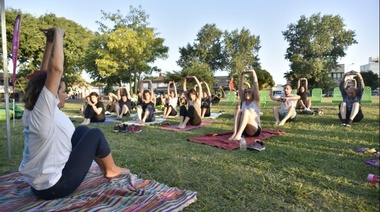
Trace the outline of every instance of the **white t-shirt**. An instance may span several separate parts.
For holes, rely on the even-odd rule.
[[[37,190],[43,190],[51,187],[56,184],[62,175],[62,171],[68,159],[72,149],[71,140],[75,128],[70,120],[58,107],[59,100],[45,86],[41,92],[39,97],[32,111],[25,109],[23,116],[23,120],[25,139],[24,144],[23,159],[20,165],[19,170],[23,175],[28,183]]]
[[[260,124],[260,107],[257,106],[253,100],[248,106],[246,103],[246,101],[243,101],[242,103],[241,110],[248,109],[253,109],[256,113],[257,114],[256,118],[257,116],[256,121],[259,126]]]
[[[289,100],[285,102],[281,102],[281,107],[280,109],[281,113],[287,113],[291,107],[295,108],[296,106],[297,100]],[[292,94],[287,97],[291,97],[296,96]],[[281,95],[281,97],[286,97],[285,95]]]
[[[178,102],[178,98],[173,98],[169,97],[168,105],[173,107],[174,110],[177,111],[176,107],[177,107]]]

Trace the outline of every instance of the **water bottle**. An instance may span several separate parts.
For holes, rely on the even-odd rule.
[[[373,184],[379,183],[380,179],[379,180],[379,176],[373,174],[369,174],[367,178],[368,182],[372,183]]]
[[[243,151],[247,150],[247,148],[246,141],[244,136],[242,136],[240,140],[240,150],[244,150]]]

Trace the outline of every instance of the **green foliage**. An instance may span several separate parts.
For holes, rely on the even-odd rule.
[[[323,98],[323,102],[319,107],[325,110],[323,116],[299,115],[296,122],[287,123],[283,126],[274,126],[272,107],[278,106],[278,102],[270,102],[267,107],[262,108],[261,125],[265,129],[284,130],[285,134],[265,140],[266,150],[261,152],[253,151],[227,150],[187,141],[188,138],[213,133],[220,133],[232,130],[233,122],[234,105],[228,104],[226,99],[222,99],[220,104],[211,106],[214,112],[224,110],[224,114],[217,118],[215,123],[189,131],[179,132],[162,130],[159,125],[142,127],[142,132],[137,134],[119,133],[111,132],[115,124],[88,125],[90,127],[99,128],[104,132],[112,150],[116,163],[121,166],[130,168],[132,173],[143,179],[156,181],[169,186],[197,192],[197,201],[183,211],[378,211],[380,197],[379,186],[368,183],[365,179],[369,173],[378,174],[379,169],[364,163],[364,160],[377,158],[369,154],[355,152],[360,147],[379,149],[379,98],[375,97],[371,106],[367,105],[362,106],[365,117],[361,122],[353,124],[352,128],[342,128],[337,115],[338,109],[331,102],[332,98]],[[15,120],[15,126],[11,125],[12,161],[8,161],[5,135],[0,136],[0,175],[17,171],[22,157],[23,145],[22,120]],[[82,102],[68,102],[63,110],[68,115],[77,115]],[[179,123],[179,117],[168,120],[172,126]],[[74,118],[74,123],[77,127],[84,119]],[[0,131],[5,132],[5,124],[0,123]],[[125,117],[123,121],[131,119]]]
[[[212,72],[219,70],[223,70],[226,65],[226,58],[224,54],[222,39],[223,32],[217,28],[215,24],[207,24],[201,28],[201,30],[197,33],[197,37],[193,45],[187,44],[186,48],[182,46],[179,50],[180,54],[180,58],[176,63],[183,68],[189,67],[193,65],[193,63],[208,64]]]
[[[369,86],[373,90],[379,87],[379,76],[378,74],[373,72],[374,71],[370,71],[368,72],[361,72],[361,74],[363,78],[365,85],[365,86]]]
[[[322,81],[330,71],[336,69],[338,66],[337,61],[346,55],[345,51],[350,45],[358,43],[355,39],[355,31],[343,29],[345,26],[343,20],[340,16],[327,15],[321,16],[319,12],[318,14],[314,14],[309,18],[302,16],[297,23],[288,25],[287,30],[282,32],[284,36],[285,40],[289,42],[289,46],[286,52],[285,59],[289,59],[290,63],[291,71],[285,74],[288,80],[292,79],[297,80],[302,77],[309,79],[313,79],[309,86],[314,87],[313,82],[317,83]]]
[[[109,86],[111,84],[117,84],[128,83],[134,87],[134,93],[137,92],[138,83],[144,76],[148,76],[158,68],[150,66],[156,59],[160,58],[164,59],[167,58],[168,47],[163,45],[164,39],[157,36],[153,28],[148,27],[148,16],[141,7],[137,8],[130,7],[130,13],[125,17],[118,11],[115,13],[107,13],[103,12],[103,20],[114,22],[113,28],[109,28],[105,23],[98,22],[101,34],[97,34],[87,50],[87,59],[82,61],[86,70],[95,81],[104,82]]]
[[[21,14],[20,43],[18,57],[18,61],[19,61],[17,77],[19,83],[17,84],[24,88],[26,82],[25,77],[29,74],[39,69],[42,61],[46,39],[43,33],[39,29],[41,28],[60,27],[66,30],[64,41],[64,52],[65,56],[64,67],[65,71],[64,73],[65,79],[69,87],[74,83],[81,81],[81,67],[78,66],[80,58],[84,57],[86,47],[89,40],[93,38],[93,33],[75,22],[62,17],[58,17],[54,14],[46,14],[36,17],[28,13],[24,13],[20,10],[8,9],[6,10],[7,44],[8,58],[12,59],[11,51],[12,47],[14,20],[15,22],[16,15]]]

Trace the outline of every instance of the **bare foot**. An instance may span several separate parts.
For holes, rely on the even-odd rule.
[[[187,126],[180,124],[182,125],[180,125],[176,128],[183,129]]]
[[[90,124],[90,120],[89,119],[85,119],[80,125],[86,125]]]
[[[280,126],[282,126],[286,123],[282,122],[281,122],[277,125]]]
[[[107,170],[107,173],[105,175],[106,178],[114,178],[120,176],[118,175],[126,174],[130,174],[130,170],[125,168],[124,168],[119,167],[115,168],[115,170]]]
[[[232,135],[232,136],[227,139],[230,140],[230,141],[233,140],[234,136],[235,138],[235,134]]]
[[[279,121],[277,121],[276,120],[275,125],[279,125]]]

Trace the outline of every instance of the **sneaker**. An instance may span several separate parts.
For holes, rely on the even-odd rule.
[[[107,112],[106,110],[105,115],[111,115],[111,114],[108,110]]]
[[[346,123],[342,123],[341,126],[346,127],[347,124]]]
[[[347,127],[351,127],[351,125],[350,124],[346,124],[343,126]]]
[[[247,146],[248,149],[252,149],[254,150],[261,151],[265,150],[265,147],[263,142],[259,141],[256,142],[252,144]]]
[[[128,126],[124,124],[119,124],[115,126],[113,130],[115,132],[127,132],[127,128]]]

